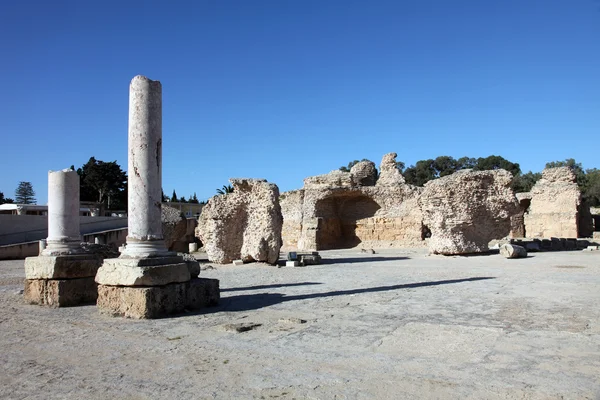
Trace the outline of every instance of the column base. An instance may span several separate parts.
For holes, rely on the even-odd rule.
[[[98,295],[97,286],[92,275],[92,277],[70,279],[25,279],[23,298],[27,303],[52,307],[54,308],[74,306],[95,303]]]
[[[181,283],[175,283],[159,286],[140,287],[99,285],[98,292],[97,307],[102,314],[118,317],[141,319],[149,319],[158,318],[173,314],[181,313],[188,310],[193,310],[218,305],[220,298],[219,281],[215,279],[196,278],[187,282]]]

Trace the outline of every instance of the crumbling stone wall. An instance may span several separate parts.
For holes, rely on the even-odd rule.
[[[394,167],[395,173],[389,168],[384,181],[376,180],[377,172],[372,162],[362,162],[355,165],[350,172],[333,171],[328,174],[305,178],[303,189],[284,193],[281,200],[284,219],[283,238],[286,247],[304,250],[318,250],[355,247],[372,248],[395,247],[415,247],[424,245],[422,219],[417,199],[422,188],[406,185],[395,164],[395,152],[384,156],[383,164]]]
[[[546,168],[542,173],[542,177],[533,187],[531,191],[531,204],[524,217],[526,236],[534,238],[548,238],[552,237],[567,238],[578,238],[579,222],[578,210],[581,204],[581,194],[576,181],[576,175],[570,167]]]
[[[525,214],[529,208],[531,201],[531,193],[526,192],[524,193],[516,193],[516,197],[519,203],[519,207],[516,214],[511,217],[511,225],[510,238],[526,238],[526,232],[524,218]]]
[[[215,196],[209,200],[207,205],[203,208],[196,230],[196,235],[203,243],[210,261],[218,263],[228,263],[236,259],[241,259],[245,261],[261,261],[274,264],[278,259],[281,246],[282,218],[281,208],[279,202],[279,190],[277,186],[262,179],[230,179],[234,189],[233,193]]]
[[[431,238],[427,241],[430,252],[436,254],[466,254],[487,251],[489,242],[494,239],[499,239],[508,235],[511,228],[511,216],[517,214],[519,205],[511,187],[512,174],[507,171],[501,170],[483,171],[461,170],[451,175],[434,180],[427,183],[419,201],[423,214],[423,223],[431,230]]]

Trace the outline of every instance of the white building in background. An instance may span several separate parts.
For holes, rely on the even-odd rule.
[[[0,207],[0,214],[19,215],[48,215],[48,205],[26,204],[2,204]],[[80,216],[92,216],[92,209],[88,207],[80,207]]]

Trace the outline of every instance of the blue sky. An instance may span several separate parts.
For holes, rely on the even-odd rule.
[[[47,202],[47,171],[82,165],[92,156],[104,161],[116,161],[127,169],[128,85],[138,73],[163,83],[163,191],[207,199],[231,177],[265,178],[285,191],[302,187],[302,178],[328,172],[355,159],[369,158],[378,165],[383,154],[394,151],[407,165],[440,155],[480,157],[495,154],[521,164],[522,171],[540,171],[548,161],[574,158],[586,168],[600,167],[598,145],[600,137],[600,0],[469,0],[355,1],[351,0],[125,1],[43,1],[0,1],[0,43],[2,86],[0,101],[0,191],[12,198],[19,181],[31,181],[41,205]]]

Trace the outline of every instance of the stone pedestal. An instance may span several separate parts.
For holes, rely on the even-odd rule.
[[[25,275],[24,298],[27,303],[55,307],[73,306],[95,302],[97,297],[97,286],[94,280],[97,271],[102,264],[102,258],[96,255],[77,255],[43,256],[31,257],[25,259]]]
[[[98,289],[99,294],[97,304],[101,313],[108,315],[140,319],[157,318],[177,313],[218,305],[219,301],[219,281],[215,279],[195,278],[184,283],[176,283],[159,286],[139,287],[116,286],[100,285]]]
[[[98,285],[98,309],[103,314],[133,318],[155,318],[217,304],[219,300],[218,280],[197,279],[200,270],[197,260],[188,260],[168,250],[165,245],[161,220],[162,189],[162,89],[160,82],[137,75],[132,81],[130,87],[128,149],[128,235],[126,245],[118,259],[106,259],[94,279]]]

